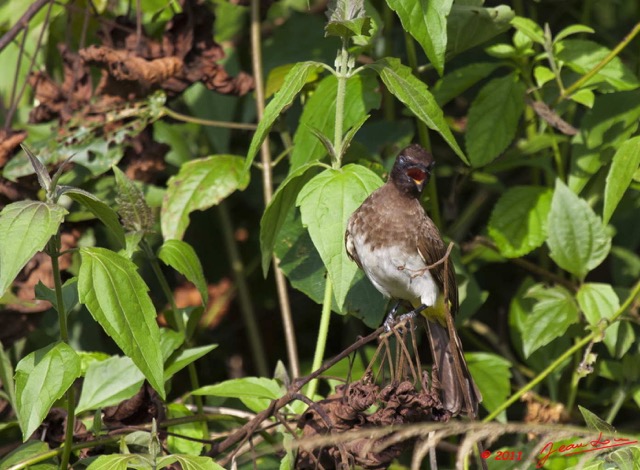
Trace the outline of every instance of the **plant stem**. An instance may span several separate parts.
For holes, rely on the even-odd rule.
[[[272,261],[277,292],[287,351],[290,373],[294,377],[300,376],[298,353],[286,280],[274,253]],[[260,16],[260,0],[251,0],[250,6],[251,14],[251,24],[252,66],[255,83],[256,95],[256,109],[259,120],[263,119],[265,106],[264,85],[262,55]],[[269,204],[273,196],[272,164],[268,138],[266,138],[261,147],[261,154],[263,185],[263,192],[265,207]]]
[[[578,350],[574,356],[574,369],[572,375],[570,387],[569,392],[566,403],[566,409],[570,415],[575,405],[575,400],[577,395],[578,387],[581,377],[580,372],[579,374],[578,369],[580,362],[580,355]]]
[[[178,309],[171,289],[160,267],[157,257],[146,240],[144,238],[140,243],[144,251],[165,296],[171,307],[173,319],[176,326],[185,339],[186,344],[190,344],[189,340],[186,336],[186,329],[182,314]],[[195,364],[192,362],[187,365],[192,391],[200,387]],[[202,395],[193,395],[194,403],[198,411],[198,416],[204,416]],[[202,428],[203,436],[208,436],[208,428],[206,422],[202,422]]]
[[[634,37],[640,33],[640,23],[637,23],[626,37],[606,56],[595,66],[566,89],[562,95],[557,99],[560,100],[569,97],[592,78],[624,49],[634,38]]]
[[[612,423],[627,397],[627,392],[626,387],[623,385],[616,389],[613,396],[614,400],[607,416],[606,420],[609,424],[613,424]]]
[[[67,318],[67,314],[63,299],[62,286],[59,263],[60,249],[60,237],[57,233],[51,240],[49,244],[49,254],[51,258],[56,300],[56,309],[58,313],[60,332],[60,337],[63,342],[68,344],[69,340]],[[67,418],[64,443],[61,456],[60,469],[66,469],[69,463],[72,449],[75,418],[75,393],[74,386],[72,383],[65,395],[67,414]]]
[[[233,233],[233,229],[230,216],[225,203],[223,201],[218,207],[218,211],[226,250],[228,254],[237,287],[241,313],[248,333],[249,344],[256,369],[259,375],[266,377],[270,374],[266,360],[266,355],[254,309],[251,300],[250,291],[245,277],[244,266]]]
[[[332,288],[332,284],[330,279],[327,275],[326,280],[322,311],[321,316],[316,347],[311,370],[314,371],[320,368],[323,361],[328,335],[332,306],[332,299],[333,295]],[[312,401],[317,390],[318,379],[313,379],[308,386],[306,394]]]
[[[256,124],[245,123],[241,123],[222,121],[209,120],[195,117],[179,113],[169,108],[165,107],[161,110],[164,115],[168,116],[180,121],[198,124],[208,126],[225,128],[229,129],[250,130],[256,130],[257,128]]]
[[[429,198],[428,203],[428,211],[431,218],[438,227],[442,228],[442,222],[437,191],[436,175],[432,173],[427,185]],[[405,44],[407,55],[408,63],[415,75],[418,73],[418,67],[417,54],[414,40],[410,34],[405,31]],[[431,143],[428,129],[425,123],[415,117],[416,126],[420,145],[431,152]]]
[[[143,239],[140,244],[144,251],[147,258],[165,296],[171,308],[173,320],[177,329],[181,334],[185,335],[185,327],[182,315],[178,311],[171,289],[161,269],[155,254],[145,239]]]
[[[346,95],[346,84],[349,72],[348,67],[349,55],[347,49],[347,39],[343,38],[341,48],[336,59],[336,72],[337,82],[336,105],[335,118],[334,141],[334,146],[336,158],[332,163],[333,168],[338,169],[341,167],[341,161],[343,153],[342,145],[344,113],[344,107]]]
[[[594,331],[577,342],[554,361],[545,369],[526,385],[499,406],[484,419],[483,422],[489,422],[496,418],[499,414],[523,396],[527,392],[543,381],[545,378],[562,365],[565,360],[602,334],[600,331]],[[640,294],[640,280],[632,289],[631,293],[620,307],[611,318],[608,327],[620,317]]]

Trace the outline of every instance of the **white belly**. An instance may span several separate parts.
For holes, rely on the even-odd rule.
[[[378,248],[373,251],[364,247],[362,237],[354,237],[353,243],[366,275],[380,292],[387,297],[411,301],[412,305],[423,304],[429,307],[435,305],[439,290],[429,271],[424,269],[426,265],[417,252],[408,253],[396,247],[388,247]]]

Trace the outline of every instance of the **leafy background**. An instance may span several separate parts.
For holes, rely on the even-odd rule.
[[[242,2],[164,2],[140,0],[138,10],[132,2],[6,3],[0,6],[0,105],[3,127],[0,131],[0,217],[1,357],[0,452],[5,466],[42,454],[65,439],[22,443],[45,421],[53,423],[49,408],[71,399],[93,434],[99,436],[92,411],[112,406],[143,392],[145,403],[166,400],[169,419],[194,415],[181,399],[198,406],[220,404],[258,412],[283,393],[288,376],[306,374],[380,324],[388,305],[343,253],[342,238],[346,218],[384,179],[399,149],[413,141],[431,149],[438,163],[423,203],[453,248],[462,304],[457,322],[471,370],[485,396],[481,418],[485,421],[576,424],[634,434],[640,421],[638,302],[640,227],[640,80],[640,7],[636,1],[484,2],[480,0],[368,2],[352,12],[340,1],[326,20],[327,4],[296,1],[264,2],[258,17]],[[161,457],[148,433],[137,441],[161,465],[205,465],[201,444],[179,439],[168,442],[170,453]],[[136,68],[120,56],[102,59],[91,44],[156,61]],[[590,468],[623,467],[635,453],[595,457]],[[504,438],[490,448],[524,449],[529,445],[524,433]],[[260,31],[261,74],[257,74],[250,25]],[[550,459],[545,468],[568,468],[578,460]],[[134,457],[113,450],[111,465],[124,465]],[[15,36],[16,22],[30,7],[36,12]],[[198,423],[179,432],[206,438],[206,429]],[[260,465],[280,465],[269,447]],[[41,163],[31,161],[18,143],[26,143]],[[184,24],[173,17],[179,12],[200,20]],[[283,326],[281,311],[289,306],[292,324]],[[330,390],[322,383],[306,392],[325,394]],[[266,152],[271,155],[273,171],[265,171]],[[53,262],[41,250],[62,255]],[[273,254],[286,280],[274,269]]]

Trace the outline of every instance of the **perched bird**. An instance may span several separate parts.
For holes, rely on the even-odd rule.
[[[428,181],[435,162],[431,154],[415,143],[403,149],[397,157],[387,182],[380,188],[371,194],[350,217],[345,235],[345,244],[348,255],[361,268],[372,283],[384,296],[410,303],[413,309],[412,314],[422,314],[427,320],[427,329],[434,363],[440,383],[443,406],[454,415],[461,413],[476,417],[481,396],[469,372],[463,353],[460,339],[456,333],[451,342],[447,327],[445,302],[449,303],[450,310],[454,316],[459,307],[457,285],[453,264],[450,258],[430,269],[426,268],[442,259],[448,250],[437,228],[421,206],[419,198]],[[395,307],[386,321],[393,321]],[[445,281],[447,285],[448,299],[444,297]],[[445,279],[445,262],[447,266],[447,279]]]

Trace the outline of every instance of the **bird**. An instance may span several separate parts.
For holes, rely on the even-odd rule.
[[[432,266],[446,256],[447,249],[438,229],[422,207],[420,197],[425,186],[429,180],[435,164],[433,156],[418,144],[412,144],[400,151],[385,184],[368,196],[349,218],[345,234],[345,246],[347,254],[362,270],[375,287],[386,297],[399,301],[386,318],[385,325],[388,329],[396,320],[395,316],[399,303],[409,303],[413,309],[407,315],[412,316],[423,315],[426,319],[427,332],[436,371],[440,384],[441,400],[445,409],[454,416],[462,413],[474,419],[478,413],[478,406],[482,397],[470,373],[464,357],[461,341],[454,329],[452,339],[447,328],[446,301],[453,316],[459,308],[457,284],[453,264],[450,257],[436,265]],[[445,298],[445,281],[447,285],[447,298]]]

